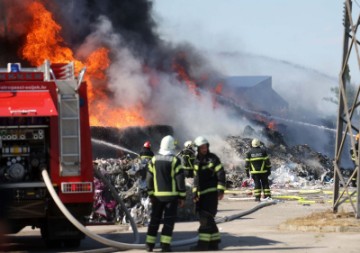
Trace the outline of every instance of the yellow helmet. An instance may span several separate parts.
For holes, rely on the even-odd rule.
[[[356,141],[359,141],[360,136],[359,132],[358,135],[357,133],[355,137]]]

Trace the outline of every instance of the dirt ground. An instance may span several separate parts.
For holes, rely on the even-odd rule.
[[[329,211],[311,213],[311,214],[304,217],[300,217],[293,219],[288,220],[284,223],[290,225],[307,226],[347,226],[356,227],[360,228],[360,220],[355,218],[355,213],[350,211],[342,211],[335,213],[331,210],[327,210]]]

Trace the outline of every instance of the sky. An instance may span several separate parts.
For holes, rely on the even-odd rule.
[[[154,18],[158,26],[158,32],[163,40],[175,43],[188,43],[204,54],[214,66],[226,75],[260,75],[271,76],[273,89],[289,102],[290,110],[300,112],[296,120],[300,122],[309,122],[308,112],[319,118],[331,117],[335,123],[338,110],[338,106],[323,99],[336,96],[330,89],[339,86],[338,79],[341,68],[343,45],[343,19],[344,1],[340,0],[227,0],[154,0]],[[320,151],[324,151],[323,147],[329,147],[328,131],[321,128],[307,127],[305,128],[294,128],[293,134],[299,135],[293,139],[299,143],[308,143]],[[358,66],[353,55],[350,60],[350,69],[353,82],[358,83]],[[357,1],[353,1],[353,13],[359,13],[359,5]],[[334,134],[336,130],[334,126],[330,134]],[[330,155],[334,148],[330,147]],[[319,121],[319,127],[323,124]]]
[[[216,68],[226,75],[258,75],[271,76],[274,89],[290,103],[290,107],[300,110],[314,110],[326,115],[337,116],[337,105],[325,102],[325,98],[333,97],[337,100],[336,96],[330,89],[339,86],[338,79],[341,68],[343,45],[343,18],[344,0],[305,0],[299,1],[275,0],[154,0],[154,18],[158,25],[159,34],[163,40],[179,43],[189,43],[203,53]],[[354,83],[358,83],[359,77],[358,66],[353,53],[350,59],[350,70]],[[353,0],[353,14],[359,12],[359,4]]]
[[[300,1],[278,0],[166,0],[154,0],[155,19],[159,26],[159,32],[164,40],[188,42],[203,51],[222,52],[237,52],[283,60],[325,73],[336,78],[340,70],[342,53],[343,33],[342,21],[344,1],[338,0],[304,0]],[[236,74],[236,67],[230,71]]]

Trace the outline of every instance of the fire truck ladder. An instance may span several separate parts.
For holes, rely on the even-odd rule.
[[[73,176],[80,175],[81,150],[80,127],[80,119],[79,96],[77,90],[77,81],[74,79],[73,64],[70,63],[60,67],[60,73],[65,73],[65,75],[59,76],[57,75],[58,71],[54,70],[57,66],[50,65],[54,73],[53,75],[58,89],[59,117],[60,147],[60,170],[61,176]],[[62,79],[55,79],[56,77]]]

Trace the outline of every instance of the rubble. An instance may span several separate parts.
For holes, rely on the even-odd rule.
[[[281,140],[277,143],[273,143],[266,147],[268,153],[272,164],[272,173],[269,178],[271,182],[271,187],[302,187],[312,185],[323,185],[325,178],[332,178],[333,168],[332,160],[327,156],[312,150],[307,144],[288,147],[279,137],[281,135],[276,135],[276,138]],[[246,153],[250,148],[251,138],[242,138],[239,136],[228,136],[227,141],[237,156],[241,157],[241,161],[239,165],[230,164],[226,164],[225,169],[226,167],[228,186],[235,188],[240,188],[246,176],[244,167],[245,161],[244,161]],[[232,152],[228,150],[224,150],[224,153]]]
[[[265,147],[269,155],[272,166],[272,173],[269,178],[272,191],[281,191],[281,189],[307,189],[305,188],[317,189],[331,186],[333,175],[333,167],[332,160],[325,155],[311,149],[311,147],[305,144],[302,145],[288,146],[280,133],[272,129],[265,127],[259,133],[249,126],[245,128],[248,137],[234,136],[229,136],[225,139],[230,146],[224,147],[220,156],[226,171],[226,181],[228,190],[236,189],[246,190],[245,195],[249,196],[253,187],[253,181],[247,177],[244,168],[246,152],[250,149],[251,140],[255,137],[261,135],[261,140],[267,141]],[[138,157],[133,158],[129,155],[123,154],[121,159],[107,158],[95,159],[96,168],[106,174],[124,200],[135,221],[139,224],[146,225],[149,220],[151,205],[146,193],[146,185],[144,181],[143,174],[145,166]],[[184,221],[192,220],[196,219],[191,191],[192,184],[191,180],[187,179],[187,188],[188,192],[185,207],[178,209],[178,219]],[[123,223],[127,223],[123,213],[119,212],[117,219]],[[118,132],[111,128],[111,134],[105,136],[115,136]],[[98,138],[102,138],[104,129],[92,129],[101,132]],[[161,131],[171,131],[168,128],[164,127]],[[234,153],[237,158],[235,160],[230,158]],[[129,140],[133,138],[126,138],[124,134],[121,138]],[[158,143],[158,139],[153,139],[154,143]],[[129,145],[129,149],[135,148]]]

